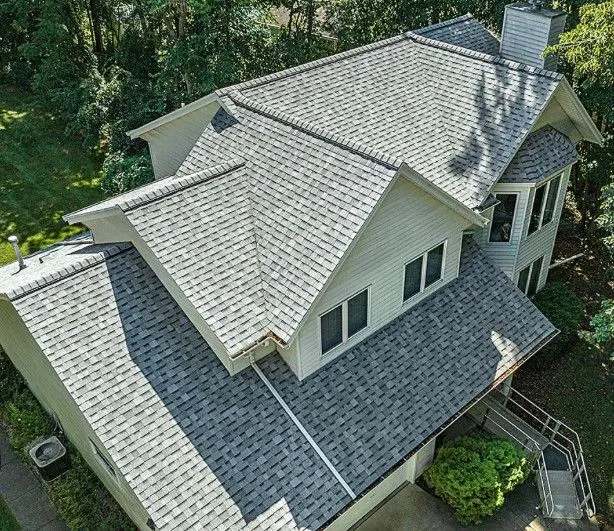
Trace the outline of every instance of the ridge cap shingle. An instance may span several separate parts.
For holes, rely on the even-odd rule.
[[[421,34],[424,32],[432,31],[470,20],[475,18],[472,13],[467,13],[457,17],[419,28],[415,30],[410,30],[416,33]]]
[[[363,144],[346,136],[330,132],[322,127],[313,124],[305,120],[277,110],[275,110],[264,104],[255,102],[237,91],[229,94],[228,97],[236,104],[268,117],[274,120],[291,126],[343,149],[359,155],[362,157],[377,163],[390,169],[398,169],[404,161],[401,157],[394,157],[389,154]]]

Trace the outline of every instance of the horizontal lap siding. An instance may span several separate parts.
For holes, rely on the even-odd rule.
[[[551,262],[553,249],[568,183],[570,170],[569,169],[564,172],[558,194],[556,207],[553,220],[548,224],[532,234],[524,237],[520,244],[514,281],[517,281],[519,273],[526,266],[541,256],[545,256],[539,282],[538,289],[541,289],[547,280],[548,271],[548,267]],[[530,194],[528,211],[523,228],[523,234],[527,234],[530,215],[530,209],[532,205],[535,189],[533,189]]]
[[[409,307],[402,305],[402,296],[404,265],[419,254],[447,239],[444,278],[413,299],[410,304],[414,304],[442,285],[457,277],[458,272],[462,232],[470,224],[435,199],[404,179],[400,179],[393,187],[371,220],[338,273],[325,291],[299,333],[300,367],[304,378],[324,364],[359,342],[389,322]],[[320,353],[319,317],[322,313],[370,285],[370,322],[368,327],[323,357]]]

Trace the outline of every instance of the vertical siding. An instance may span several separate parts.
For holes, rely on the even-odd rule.
[[[501,55],[505,58],[538,67],[543,67],[544,63],[543,52],[548,44],[550,36],[551,19],[537,14],[506,7],[501,42]]]
[[[446,283],[458,276],[462,231],[471,224],[405,179],[400,179],[385,198],[343,265],[310,314],[299,333],[300,366],[304,378],[324,364],[359,342],[387,323],[414,304]],[[366,287],[370,287],[370,310],[369,325],[344,344],[337,347],[322,357],[319,336],[319,315]],[[434,284],[412,299],[408,305],[402,305],[404,265],[418,255],[446,239],[447,243],[443,280]]]
[[[529,196],[529,191],[526,187],[522,188],[506,184],[496,184],[492,193],[517,193],[517,199],[515,217],[513,223],[511,238],[509,243],[490,243],[489,239],[491,223],[484,227],[476,236],[477,241],[495,265],[499,267],[512,279],[514,275],[518,251],[521,241]],[[492,222],[493,209],[491,209],[488,216]]]
[[[186,157],[205,127],[209,123],[219,106],[218,102],[213,102],[143,134],[142,137],[148,142],[155,178],[160,179],[175,174],[177,170]]]
[[[527,235],[531,209],[535,193],[535,189],[531,190],[528,207],[523,226],[523,236],[519,248],[516,270],[513,278],[517,283],[519,272],[525,267],[541,256],[545,256],[537,289],[541,289],[547,280],[548,271],[548,267],[551,262],[552,254],[569,179],[570,167],[563,174],[559,190],[554,216],[551,222],[532,234]]]
[[[148,515],[124,479],[118,475],[117,480],[111,477],[106,469],[94,454],[90,443],[90,439],[103,449],[102,445],[72,398],[23,322],[9,302],[0,300],[0,321],[5,327],[2,336],[2,346],[13,363],[25,379],[30,389],[44,408],[51,414],[55,414],[60,422],[64,432],[80,453],[94,472],[128,515],[139,527],[145,529]],[[120,471],[115,467],[116,473]]]

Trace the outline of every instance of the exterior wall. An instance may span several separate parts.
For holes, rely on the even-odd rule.
[[[30,389],[44,408],[58,419],[65,434],[78,450],[94,472],[128,515],[141,529],[147,529],[146,522],[149,517],[141,504],[116,467],[117,479],[112,477],[94,453],[90,440],[94,442],[100,450],[106,453],[105,449],[52,367],[10,302],[0,299],[0,321],[3,325],[2,346],[13,363],[25,379]],[[106,457],[112,462],[107,453]]]
[[[458,276],[462,232],[472,224],[407,180],[402,178],[392,187],[340,269],[313,308],[298,334],[299,366],[296,373],[304,378],[368,336],[446,283]],[[321,356],[319,316],[349,297],[369,286],[369,313],[368,326],[347,341]],[[402,298],[405,263],[447,239],[443,279],[428,287],[424,291],[403,304]]]
[[[537,131],[546,125],[550,125],[570,138],[572,141],[577,142],[582,139],[582,135],[575,125],[573,121],[563,108],[555,96],[549,103],[542,113],[540,117],[536,122],[532,130],[533,131]]]
[[[514,217],[510,242],[505,243],[499,242],[489,242],[491,222],[474,235],[477,241],[495,265],[499,267],[512,279],[514,275],[517,257],[519,247],[520,247],[530,190],[527,186],[520,186],[515,184],[497,183],[493,189],[493,193],[516,193],[517,197],[515,217]],[[489,220],[492,222],[492,218],[494,209],[490,209],[488,215]]]
[[[148,142],[155,178],[160,179],[174,174],[186,157],[205,127],[210,121],[219,108],[219,104],[215,102],[210,103],[143,134],[142,138]]]
[[[552,259],[552,254],[569,179],[570,171],[570,167],[563,172],[556,205],[553,220],[542,228],[530,235],[527,235],[531,210],[535,193],[535,188],[531,189],[527,211],[528,213],[525,217],[523,225],[523,237],[518,250],[517,264],[513,279],[517,283],[519,272],[525,267],[541,256],[544,256],[543,266],[538,284],[538,290],[542,288],[547,280],[548,272],[548,268]]]

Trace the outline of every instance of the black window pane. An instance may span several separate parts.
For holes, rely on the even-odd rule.
[[[525,294],[529,275],[530,266],[528,266],[522,270],[519,275],[518,284],[519,289]]]
[[[529,228],[528,233],[530,234],[536,231],[539,227],[539,223],[544,197],[545,190],[545,186],[541,186],[536,190],[532,209]]]
[[[543,225],[549,223],[553,219],[559,188],[560,176],[551,181],[546,202],[544,213],[543,221]]]
[[[322,354],[328,351],[341,343],[343,338],[342,333],[342,307],[338,306],[321,317],[321,340]]]
[[[494,207],[493,218],[491,226],[490,239],[491,242],[509,242],[510,240],[516,202],[517,196],[514,194],[497,194],[496,198],[501,202]]]
[[[425,286],[428,286],[441,278],[442,271],[443,257],[444,245],[442,244],[428,252],[427,259]]]
[[[348,300],[348,337],[350,337],[367,326],[368,293],[366,290]]]
[[[416,294],[420,292],[422,264],[423,258],[421,257],[406,265],[405,270],[404,286],[403,299],[404,301]]]
[[[543,258],[540,258],[534,262],[530,277],[527,295],[530,296],[534,295],[536,293],[542,266]]]

